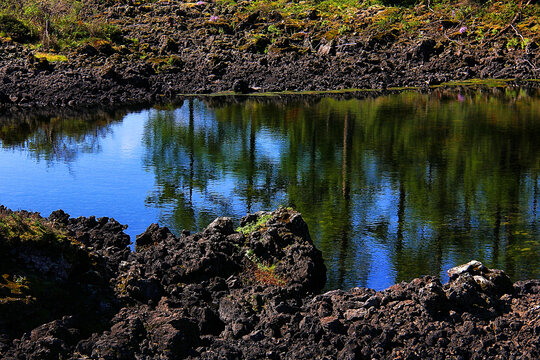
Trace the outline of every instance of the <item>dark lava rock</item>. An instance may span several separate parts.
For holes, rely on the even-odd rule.
[[[246,80],[242,79],[240,79],[235,82],[233,86],[233,91],[239,93],[247,93],[252,92],[252,90],[249,85],[249,84]]]
[[[90,56],[95,56],[99,54],[99,52],[96,48],[89,44],[87,44],[77,49],[77,53],[80,54]]]
[[[165,227],[161,228],[156,224],[151,224],[146,231],[141,234],[136,236],[136,241],[135,243],[136,249],[141,249],[146,246],[155,245],[162,241],[164,241],[170,237],[174,237],[174,235],[170,232],[168,228]]]
[[[0,92],[0,103],[4,104],[8,104],[11,103],[11,100],[9,96],[2,92]]]
[[[408,358],[539,358],[540,314],[540,280],[521,281],[513,285],[502,271],[489,269],[476,261],[449,270],[450,282],[443,286],[436,277],[427,276],[398,284],[379,292],[364,288],[332,291],[317,295],[324,286],[326,270],[320,252],[313,246],[307,226],[300,214],[292,210],[281,208],[273,212],[259,212],[245,216],[236,231],[230,218],[219,217],[200,233],[175,236],[166,228],[153,224],[136,239],[136,252],[130,252],[124,226],[109,218],[71,218],[60,209],[44,220],[36,214],[18,211],[17,216],[43,222],[58,239],[39,247],[33,243],[8,240],[0,233],[0,273],[9,274],[0,278],[0,358],[12,359],[251,359],[336,358],[343,359]],[[47,284],[48,297],[31,290],[37,275]],[[13,213],[2,207],[0,213],[9,216]],[[21,293],[12,300],[14,288]],[[36,311],[48,315],[35,317]]]
[[[420,42],[420,44],[416,47],[415,51],[415,55],[424,62],[429,61],[430,58],[435,51],[435,47],[436,43],[435,41],[431,39],[427,39]]]
[[[53,70],[54,67],[47,59],[43,58],[38,58],[32,55],[31,54],[28,58],[28,63],[30,67],[36,70],[41,71],[49,71]]]

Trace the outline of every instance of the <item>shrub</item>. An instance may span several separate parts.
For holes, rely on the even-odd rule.
[[[59,48],[76,44],[90,37],[120,39],[118,31],[112,26],[101,21],[91,18],[92,11],[80,1],[72,0],[0,0],[0,13],[5,13],[4,17],[14,20],[20,29],[26,30],[25,34],[31,33],[38,36],[32,37],[26,36],[22,38],[27,42],[33,40],[37,37],[45,48]]]
[[[23,43],[33,41],[33,37],[31,32],[29,28],[25,24],[14,17],[10,15],[0,15],[0,33],[10,37],[15,41]]]

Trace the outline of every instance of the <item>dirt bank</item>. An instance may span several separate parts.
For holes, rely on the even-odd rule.
[[[0,38],[0,103],[3,108],[14,106],[71,106],[148,104],[171,101],[181,94],[193,93],[202,94],[228,91],[247,92],[261,92],[293,90],[383,89],[393,87],[428,87],[451,81],[470,79],[536,79],[540,76],[537,23],[538,4],[527,4],[527,8],[514,9],[516,16],[506,19],[502,15],[485,23],[447,8],[432,9],[422,4],[408,10],[378,6],[364,6],[347,15],[326,13],[316,7],[287,12],[264,6],[256,7],[250,3],[157,1],[95,1],[84,3],[95,10],[95,21],[112,24],[118,29],[113,40],[95,40],[54,52],[6,38]]]
[[[2,207],[0,211],[0,302],[0,356],[4,359],[178,359],[331,359],[520,358],[535,359],[540,356],[540,280],[531,280],[512,283],[502,271],[488,269],[477,261],[449,270],[450,283],[443,285],[436,278],[429,276],[398,284],[379,292],[363,287],[317,294],[324,286],[326,270],[319,251],[312,244],[307,227],[300,214],[290,209],[247,215],[236,230],[229,218],[218,218],[199,234],[184,232],[178,239],[165,228],[152,225],[135,240],[136,252],[130,252],[124,226],[109,218],[71,218],[62,211],[56,211],[47,219],[25,212],[14,213]]]

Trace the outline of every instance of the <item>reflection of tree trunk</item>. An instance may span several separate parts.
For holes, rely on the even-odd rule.
[[[511,248],[514,243],[514,228],[513,224],[516,219],[510,214],[508,214],[508,225],[506,225],[506,237],[505,260],[505,265],[504,270],[512,279],[515,273],[514,268],[514,260],[511,254]]]
[[[512,279],[515,274],[515,270],[514,257],[510,254],[511,247],[515,242],[515,238],[514,234],[515,230],[515,226],[518,220],[519,208],[519,204],[520,182],[522,178],[521,173],[520,155],[518,147],[516,143],[512,142],[509,146],[509,153],[507,165],[504,167],[509,168],[515,167],[516,169],[513,178],[515,182],[508,190],[508,204],[509,204],[507,212],[508,224],[506,227],[506,233],[505,266],[504,270]]]
[[[538,189],[538,177],[536,173],[534,179],[533,202],[533,212],[532,221],[533,227],[535,230],[537,222],[536,220],[537,214],[538,196],[539,198]]]
[[[493,267],[499,268],[499,241],[500,237],[501,217],[501,210],[499,202],[497,202],[495,216],[494,232],[493,239]]]
[[[250,128],[249,151],[249,162],[247,174],[247,211],[251,212],[253,192],[254,191],[255,163],[256,138],[255,126],[252,116],[250,119]]]
[[[50,123],[44,128],[47,130],[45,130],[47,134],[47,138],[49,142],[49,143],[53,143],[53,136],[54,132],[53,127]]]
[[[443,248],[442,244],[443,240],[440,231],[435,238],[436,243],[435,244],[435,252],[433,268],[431,269],[435,270],[436,268],[436,274],[440,274],[442,270]]]
[[[464,228],[469,238],[471,237],[471,232],[472,228],[471,225],[470,204],[469,205],[470,198],[468,194],[468,192],[466,188],[464,188],[464,215],[463,219],[464,223]]]
[[[344,227],[341,232],[341,235],[339,239],[340,249],[339,265],[338,276],[338,284],[339,288],[344,288],[345,279],[345,275],[347,271],[346,266],[346,259],[349,254],[349,241],[350,241],[349,237],[350,225],[349,221],[344,219]],[[350,205],[348,200],[346,200],[345,210],[348,214],[350,210]]]
[[[193,99],[189,99],[189,143],[190,159],[189,192],[189,199],[192,203],[192,196],[194,181],[194,118]]]
[[[315,118],[312,118],[311,131],[311,137],[310,160],[310,175],[311,195],[311,199],[315,199],[316,188],[315,184],[316,184],[316,144],[316,132],[317,126]]]
[[[347,271],[346,266],[346,260],[349,254],[351,219],[350,213],[351,209],[350,192],[350,187],[349,168],[350,156],[349,154],[352,141],[349,132],[351,131],[348,120],[348,112],[346,112],[344,120],[343,141],[342,181],[342,191],[344,202],[342,217],[342,225],[343,227],[341,231],[340,242],[340,251],[338,277],[339,287],[343,289],[345,280],[345,275]]]
[[[399,198],[397,214],[398,218],[397,234],[396,255],[400,256],[400,253],[402,249],[404,236],[403,237],[403,233],[405,218],[404,220],[405,210],[406,192],[405,192],[403,180],[400,180],[399,193]]]
[[[398,219],[397,230],[397,235],[394,254],[396,261],[395,267],[397,271],[395,282],[403,277],[401,273],[403,268],[402,263],[404,258],[403,249],[403,242],[404,238],[403,234],[404,228],[404,222],[406,193],[404,187],[402,176],[400,174],[399,195],[397,214]]]
[[[428,190],[431,190],[432,188],[432,168],[431,161],[428,165]]]
[[[343,141],[343,149],[342,172],[342,193],[345,199],[349,199],[348,198],[350,194],[350,190],[348,182],[348,155],[349,139],[349,135],[348,112],[346,112],[344,120]]]

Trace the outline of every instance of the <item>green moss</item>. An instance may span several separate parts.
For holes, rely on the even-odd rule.
[[[17,19],[11,15],[0,15],[0,33],[13,39],[14,41],[23,42],[23,43],[32,41],[33,37],[31,32],[29,28],[21,21]]]
[[[37,52],[34,56],[39,59],[44,59],[50,62],[63,62],[68,61],[68,60],[67,56],[58,54],[50,53]]]
[[[76,241],[70,240],[62,231],[54,228],[53,224],[35,214],[25,216],[18,213],[0,213],[0,242],[11,244],[17,242],[28,242],[30,241],[38,243],[71,243]]]
[[[238,227],[235,231],[240,232],[246,235],[258,230],[263,227],[272,216],[271,214],[266,214],[268,215],[263,215],[258,218],[257,221],[248,224],[242,227]]]
[[[434,88],[443,87],[471,86],[476,86],[499,87],[504,87],[508,85],[508,82],[515,80],[513,79],[468,79],[470,80],[455,81],[443,83],[439,85],[433,86]]]

